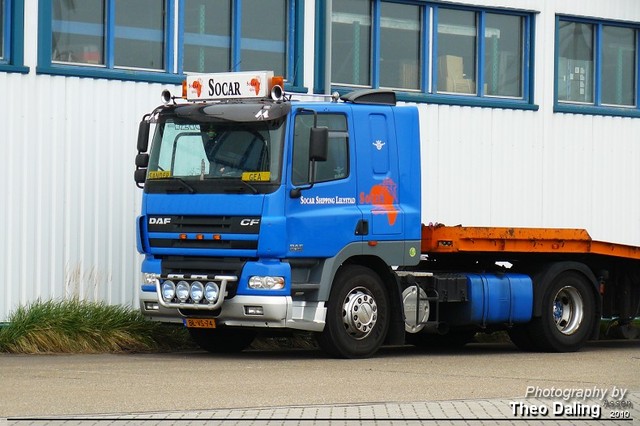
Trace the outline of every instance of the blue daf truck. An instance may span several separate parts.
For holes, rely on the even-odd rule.
[[[601,316],[616,317],[623,335],[634,335],[631,320],[639,314],[640,248],[592,241],[586,231],[568,229],[474,228],[422,225],[421,216],[423,201],[418,110],[415,106],[397,105],[394,91],[364,89],[326,100],[294,101],[283,92],[283,80],[269,71],[189,76],[183,85],[182,98],[163,92],[164,103],[140,121],[135,181],[143,190],[141,215],[137,218],[138,251],[144,255],[139,298],[143,314],[155,320],[184,323],[196,343],[210,352],[236,352],[248,347],[258,332],[289,331],[314,333],[321,348],[336,357],[369,357],[385,344],[460,345],[470,341],[478,331],[507,330],[512,340],[524,350],[575,351],[597,335]]]

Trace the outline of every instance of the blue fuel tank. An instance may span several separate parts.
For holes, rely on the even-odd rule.
[[[531,320],[533,309],[533,285],[530,277],[522,274],[466,274],[468,287],[468,302],[462,310],[460,320],[474,324],[487,325],[501,323],[523,323]]]

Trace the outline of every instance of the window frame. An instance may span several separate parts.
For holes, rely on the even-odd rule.
[[[164,29],[164,48],[163,57],[165,66],[163,70],[153,70],[122,67],[114,65],[115,25],[115,0],[105,0],[105,24],[104,45],[105,64],[97,65],[89,65],[53,62],[51,53],[53,27],[52,22],[53,17],[51,0],[39,0],[38,6],[39,10],[38,23],[38,63],[36,73],[59,75],[122,80],[141,81],[164,83],[180,84],[183,77],[173,72],[174,46],[175,0],[163,0],[165,6]]]
[[[285,64],[285,89],[290,92],[307,92],[307,88],[303,87],[304,61],[303,49],[304,45],[304,0],[286,0],[286,17]],[[242,0],[231,0],[231,38],[230,43],[231,67],[230,72],[241,71],[240,62],[241,43],[242,35],[241,29],[242,23],[241,15],[242,7]],[[182,75],[190,73],[184,71],[184,44],[185,26],[184,22],[185,12],[184,0],[178,0],[179,16],[177,34],[178,41],[177,60],[176,58],[178,74]]]
[[[52,0],[38,0],[39,13],[38,20],[38,48],[36,73],[44,74],[148,82],[171,84],[181,84],[186,75],[183,71],[184,41],[184,0],[163,0],[165,5],[164,50],[164,61],[165,65],[163,70],[151,70],[114,66],[115,18],[115,0],[106,0],[105,21],[105,65],[90,65],[61,63],[52,61],[51,45],[52,41]],[[286,78],[285,89],[291,92],[307,92],[307,88],[302,86],[304,71],[303,51],[304,45],[304,0],[287,0],[287,39],[285,43]],[[241,23],[240,8],[234,8],[232,14],[234,25]],[[240,50],[240,34],[234,30],[231,35],[236,41],[232,40],[232,44]],[[232,0],[232,6],[240,4],[242,0]],[[8,0],[22,4],[24,0]]]
[[[600,19],[595,19],[566,15],[556,15],[555,22],[554,69],[554,112],[593,115],[630,117],[640,117],[640,24],[629,22]],[[593,25],[594,31],[593,49],[594,65],[594,72],[593,103],[582,103],[558,100],[559,89],[558,84],[560,36],[560,21]],[[634,85],[635,105],[621,105],[603,104],[602,99],[602,67],[603,29],[606,26],[634,29],[635,33],[635,68]]]
[[[313,110],[302,107],[297,109],[294,114],[291,123],[292,141],[289,155],[291,158],[289,170],[287,172],[292,185],[297,186],[302,186],[311,184],[311,176],[307,176],[306,181],[297,181],[294,176],[295,160],[296,156],[295,152],[297,146],[304,145],[307,149],[305,154],[308,154],[308,137],[300,140],[295,137],[295,132],[299,117],[308,116],[313,118],[317,113],[318,121],[320,116],[338,116],[344,119],[345,129],[343,130],[332,128],[328,128],[329,136],[329,140],[333,138],[344,138],[346,159],[345,157],[346,171],[344,176],[331,179],[314,181],[313,185],[340,181],[348,179],[351,175],[351,147],[350,126],[348,117],[343,111],[317,111],[314,115]],[[308,165],[307,156],[302,157],[304,165]]]
[[[380,77],[380,11],[382,2],[416,5],[421,7],[422,26],[420,40],[421,59],[420,66],[420,90],[403,90],[395,89],[399,101],[426,103],[516,109],[537,110],[538,106],[534,102],[534,84],[535,20],[536,12],[522,10],[447,4],[414,0],[369,0],[372,6],[371,63],[371,88],[379,88]],[[438,37],[438,9],[460,10],[474,12],[476,17],[476,81],[483,81],[485,60],[484,49],[484,32],[487,13],[516,16],[521,17],[523,22],[522,47],[522,97],[516,98],[483,94],[481,84],[474,94],[438,93],[437,89],[438,69],[437,53]],[[317,58],[315,72],[315,91],[323,94],[326,80],[325,60],[327,48],[326,41],[322,35],[333,22],[327,22],[327,0],[317,0],[316,5],[316,48]],[[331,90],[346,93],[357,87],[332,83]]]
[[[3,14],[3,30],[2,39],[4,56],[0,61],[0,72],[10,72],[26,74],[29,73],[29,67],[24,66],[24,0],[5,0]]]

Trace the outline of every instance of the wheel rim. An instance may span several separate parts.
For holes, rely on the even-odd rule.
[[[570,335],[576,332],[579,328],[584,317],[584,307],[583,300],[579,292],[575,287],[566,286],[559,290],[554,299],[553,304],[553,316],[557,328],[563,335]]]
[[[350,291],[344,299],[342,314],[343,318],[343,324],[348,334],[355,339],[360,340],[366,338],[371,332],[377,323],[378,315],[378,311],[376,302],[371,292],[367,289],[363,287],[357,287]]]

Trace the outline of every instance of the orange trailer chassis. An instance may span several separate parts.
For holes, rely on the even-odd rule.
[[[585,229],[524,228],[496,227],[475,227],[430,225],[422,227],[422,238],[421,249],[423,253],[534,253],[549,254],[553,253],[564,254],[594,254],[629,259],[640,260],[640,247],[598,241],[594,241]]]

